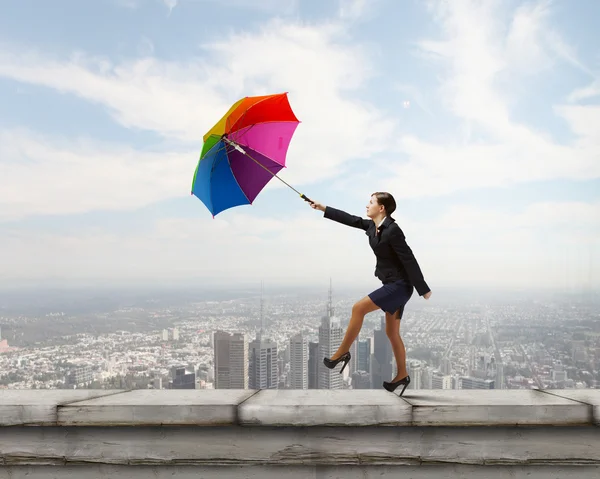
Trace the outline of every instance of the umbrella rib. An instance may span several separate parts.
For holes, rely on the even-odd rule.
[[[249,154],[244,150],[242,148],[242,153],[260,166],[273,176],[278,179],[297,193],[302,196],[302,193],[301,193],[276,174],[271,171],[265,166]],[[226,138],[224,138],[224,141],[229,144],[235,148],[236,144],[239,148],[239,145]]]
[[[272,96],[266,96],[266,97],[259,101],[249,106],[237,120],[232,124],[230,124],[230,117],[227,118],[226,123],[226,131],[229,131],[231,128],[248,114],[248,111],[256,105],[261,103],[271,97]]]
[[[250,105],[236,121],[233,125],[229,123],[229,117],[226,122],[226,127],[227,125],[226,131],[229,130],[243,119],[248,114],[251,109],[265,101],[277,96],[282,97],[286,96],[289,92],[284,92],[272,95],[268,95],[264,98],[257,102]],[[293,114],[293,109],[292,112]],[[261,122],[256,122],[259,123]]]
[[[300,123],[299,121],[285,120],[286,121],[280,120],[275,120],[273,121],[269,121],[259,122],[255,123],[244,129],[243,133],[237,134],[242,130],[238,130],[231,135],[235,136],[236,142],[243,146],[249,148],[253,148],[247,144],[242,144],[237,140],[241,139],[257,125],[261,124],[274,123]],[[261,153],[262,155],[276,163],[278,163],[277,161],[264,153]],[[281,165],[285,168],[287,165]]]
[[[241,186],[238,181],[235,175],[231,166],[231,163],[229,158],[228,151],[225,146],[227,161],[233,177],[240,190],[244,195],[249,203],[250,204],[252,205],[252,201],[250,201],[246,193]]]

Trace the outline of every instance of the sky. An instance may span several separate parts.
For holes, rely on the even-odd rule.
[[[204,135],[238,98],[286,91],[300,123],[291,142],[281,178],[315,201],[363,216],[372,191],[391,191],[399,205],[394,217],[403,231],[434,294],[436,288],[551,289],[575,291],[600,287],[600,39],[595,20],[600,16],[599,1],[340,0],[56,0],[49,2],[23,0],[5,3],[0,20],[0,285],[182,285],[253,284],[328,287],[330,277],[336,287],[364,286],[365,294],[381,285],[373,275],[375,259],[363,232],[329,221],[275,178],[251,205],[228,209],[214,217],[190,190]]]

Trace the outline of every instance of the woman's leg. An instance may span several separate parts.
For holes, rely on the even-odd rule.
[[[398,310],[395,314],[386,313],[385,317],[386,319],[386,334],[389,338],[394,355],[397,366],[397,376],[390,382],[395,382],[402,379],[408,375],[406,368],[406,352],[405,347],[400,335],[400,321],[402,314],[402,310]]]
[[[348,352],[352,344],[357,338],[362,326],[365,315],[380,308],[367,296],[353,305],[351,317],[348,326],[347,330],[340,346],[334,355],[330,359],[335,360],[347,352]]]

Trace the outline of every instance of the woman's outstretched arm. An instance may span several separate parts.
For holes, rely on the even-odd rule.
[[[365,231],[368,229],[372,222],[371,220],[364,219],[360,217],[352,215],[344,211],[328,206],[323,205],[317,202],[314,202],[310,204],[312,208],[324,212],[324,217],[348,226],[364,230]]]

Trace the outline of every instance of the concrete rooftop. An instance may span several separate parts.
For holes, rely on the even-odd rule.
[[[522,477],[534,479],[551,465],[553,477],[600,478],[600,390],[408,390],[402,398],[383,390],[147,390],[118,391],[102,390],[0,390],[0,478],[73,477],[182,477],[258,477],[313,478],[393,477],[410,472],[406,477]],[[273,468],[287,466],[288,475],[278,477]],[[496,476],[494,470],[509,474]]]

